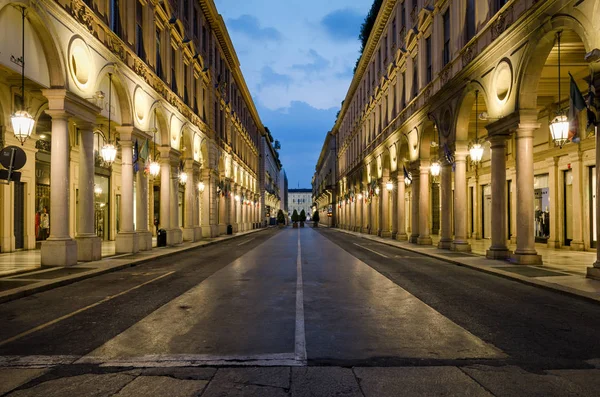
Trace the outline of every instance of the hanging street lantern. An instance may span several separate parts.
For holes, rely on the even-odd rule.
[[[392,191],[394,186],[392,181],[391,180],[386,183],[386,190],[388,191]]]
[[[155,161],[151,161],[149,165],[149,170],[150,174],[154,177],[158,176],[160,172],[160,165],[159,163]]]
[[[549,125],[550,130],[555,146],[561,147],[568,141],[569,127],[569,121],[563,110],[560,109],[561,91],[560,81],[561,67],[561,48],[560,43],[561,31],[556,33],[558,52],[558,72],[557,76],[558,94],[558,101],[559,107],[556,115]]]
[[[477,167],[481,161],[483,156],[484,151],[483,147],[479,141],[478,136],[478,121],[479,117],[478,108],[478,100],[479,90],[476,90],[475,93],[476,121],[475,119],[475,140],[471,144],[469,148],[469,154],[471,159],[471,163]]]
[[[435,178],[439,176],[440,174],[441,166],[439,162],[439,161],[435,160],[431,165],[430,169],[431,175]]]
[[[112,73],[109,73],[109,96],[108,119],[108,140],[105,144],[101,149],[100,153],[104,162],[110,167],[116,158],[117,150],[116,146],[111,142],[111,122],[112,92]]]
[[[187,183],[188,177],[187,173],[183,172],[180,172],[179,175],[179,180],[180,184],[185,185]]]
[[[203,182],[199,182],[197,186],[198,187],[198,191],[201,193],[203,193],[205,189],[205,186]]]
[[[21,6],[22,20],[22,56],[15,62],[21,66],[21,110],[15,112],[11,117],[11,122],[15,138],[23,145],[27,139],[31,136],[35,122],[35,121],[24,108],[25,104],[24,78],[24,73],[25,59],[24,55],[25,47],[25,7]]]

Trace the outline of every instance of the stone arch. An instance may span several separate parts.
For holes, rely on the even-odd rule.
[[[109,74],[112,73],[112,107],[111,116],[114,121],[121,125],[133,125],[133,111],[131,99],[127,88],[124,83],[124,77],[117,67],[113,64],[106,64],[99,72],[96,79],[96,84],[94,92],[103,91],[105,96],[105,106],[102,107],[101,114],[106,117],[108,116]]]
[[[572,16],[561,14],[553,17],[546,23],[539,28],[530,39],[530,43],[519,69],[517,81],[517,88],[516,109],[536,109],[538,96],[538,86],[545,62],[553,48],[555,44],[556,31],[567,30],[574,32],[582,42],[585,48],[586,53],[593,49],[592,38],[588,35],[594,32],[593,28],[586,29],[580,21]]]
[[[154,127],[157,131],[156,138],[157,136],[156,143],[162,146],[165,145],[169,145],[169,125],[167,122],[167,115],[165,114],[165,110],[160,101],[157,101],[151,105],[150,112],[154,113],[153,114],[152,118]]]
[[[435,134],[437,134],[437,129],[433,120],[430,119],[422,123],[419,133],[419,159],[428,160],[431,156],[431,145],[434,140],[438,140]]]
[[[58,35],[53,29],[48,16],[39,8],[35,8],[29,0],[22,2],[7,2],[0,5],[0,25],[9,31],[10,34],[14,35],[16,31],[20,33],[21,21],[21,16],[19,10],[15,9],[12,5],[25,6],[26,8],[25,42],[33,42],[31,38],[33,32],[40,45],[37,52],[43,54],[47,68],[47,82],[37,82],[49,88],[58,88],[66,86],[65,70],[64,59],[58,45],[54,40]],[[26,52],[26,57],[29,65],[35,64],[30,56]],[[1,56],[6,56],[10,57],[11,51],[2,51],[5,53]],[[25,68],[25,74],[29,79],[27,65]],[[10,37],[10,35],[2,33],[0,36],[5,37]],[[16,40],[16,45],[20,46],[20,40]],[[18,25],[19,29],[14,28],[14,24]],[[20,48],[15,52],[20,54]],[[5,64],[12,65],[10,61]],[[3,21],[3,15],[7,20]]]
[[[454,141],[458,142],[461,141],[469,141],[469,125],[472,111],[475,101],[476,96],[475,92],[479,91],[478,95],[485,103],[487,108],[487,103],[489,103],[485,87],[478,81],[473,80],[463,90],[460,98],[458,102],[458,108],[455,114],[455,128],[450,132],[454,132]]]
[[[201,156],[201,164],[202,168],[211,168],[211,162],[209,157],[208,142],[206,138],[205,138],[201,140],[200,150]]]

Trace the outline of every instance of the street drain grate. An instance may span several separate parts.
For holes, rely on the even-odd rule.
[[[475,257],[474,255],[465,253],[441,253],[438,255],[451,258],[457,258],[464,257],[462,258],[471,257]]]
[[[82,273],[87,272],[95,268],[57,268],[59,269],[49,271],[32,274],[25,274],[17,277],[13,277],[13,279],[39,279],[43,280],[48,279],[53,279],[67,276]]]
[[[526,266],[511,266],[507,267],[499,267],[495,268],[498,269],[528,277],[539,277],[560,276],[566,276],[567,274],[550,271],[536,267]]]
[[[17,288],[34,283],[36,282],[34,281],[16,281],[0,280],[0,291],[5,291]]]

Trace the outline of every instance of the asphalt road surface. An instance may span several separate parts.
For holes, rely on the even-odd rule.
[[[135,267],[107,274],[0,305],[0,392],[16,396],[107,395],[298,396],[501,395],[597,395],[600,379],[600,309],[598,305],[328,229],[272,229],[163,258]]]

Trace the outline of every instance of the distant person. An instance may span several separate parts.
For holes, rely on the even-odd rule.
[[[47,209],[47,207],[43,207],[42,212],[40,215],[40,240],[45,240],[48,238],[49,232],[49,215]]]

